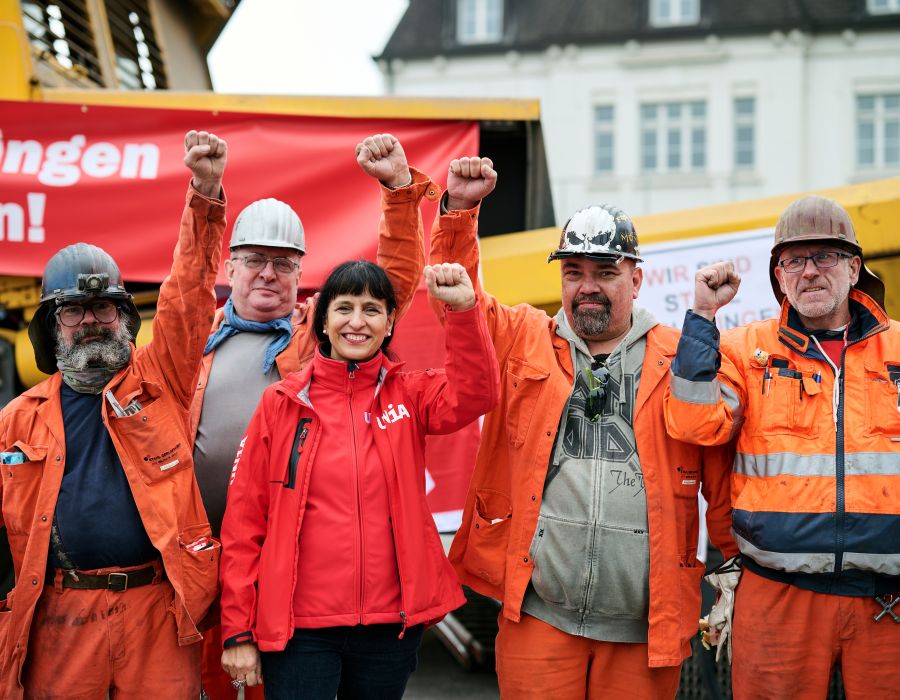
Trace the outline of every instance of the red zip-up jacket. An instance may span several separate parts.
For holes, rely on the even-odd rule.
[[[330,460],[329,451],[347,447],[322,443],[322,420],[343,421],[342,417],[317,412],[308,399],[313,370],[312,364],[266,390],[236,456],[222,530],[223,553],[220,574],[222,586],[221,615],[225,644],[254,641],[261,651],[282,651],[293,634],[295,592],[306,583],[298,578],[298,563],[312,470]],[[496,406],[499,395],[499,375],[494,351],[479,304],[467,311],[447,314],[447,369],[402,373],[399,365],[383,357],[369,424],[384,473],[400,588],[400,608],[395,621],[405,626],[436,621],[465,601],[459,582],[447,559],[425,498],[424,435],[445,434],[459,429]],[[327,537],[302,544],[317,561],[326,561],[334,543],[357,537],[358,520],[348,518]],[[331,592],[319,585],[313,593],[326,603]],[[361,605],[354,613],[357,623],[366,623],[366,612]],[[340,584],[335,584],[335,612],[341,609]],[[352,440],[350,424],[345,426],[348,442]]]

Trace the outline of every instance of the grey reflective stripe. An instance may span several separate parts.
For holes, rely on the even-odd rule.
[[[714,404],[718,403],[720,394],[719,389],[719,383],[715,380],[708,382],[693,381],[676,376],[670,372],[671,388],[672,393],[677,399],[686,403],[697,404]]]
[[[801,455],[790,453],[750,454],[738,452],[735,457],[733,471],[737,474],[762,478],[784,475],[788,475],[804,477],[813,476],[836,477],[835,454]],[[862,476],[867,475],[890,476],[900,475],[900,453],[845,453],[845,476]]]
[[[833,553],[792,553],[772,552],[760,549],[738,534],[734,532],[735,540],[742,553],[746,554],[759,564],[769,568],[791,572],[819,574],[824,573],[833,573],[835,564],[835,557]]]
[[[892,554],[878,554],[847,552],[845,551],[843,555],[843,562],[842,566],[843,570],[855,569],[874,572],[882,575],[895,576],[900,575],[900,554],[896,553]]]
[[[729,385],[721,383],[716,380],[714,382],[720,389],[722,397],[726,404],[732,410],[733,419],[736,424],[742,421],[743,411],[738,395]]]

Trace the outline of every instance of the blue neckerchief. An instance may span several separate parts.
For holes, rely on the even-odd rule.
[[[291,315],[264,322],[247,321],[237,316],[230,296],[224,307],[224,323],[209,337],[203,353],[205,356],[228,338],[241,332],[255,332],[260,333],[277,332],[278,334],[269,344],[266,351],[263,364],[263,374],[268,374],[274,363],[277,355],[288,346],[292,335]]]

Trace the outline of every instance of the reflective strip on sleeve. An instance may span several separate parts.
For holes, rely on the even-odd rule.
[[[672,393],[675,398],[685,403],[707,405],[718,403],[720,395],[720,385],[718,381],[714,380],[710,382],[702,382],[685,379],[672,374],[670,384]]]

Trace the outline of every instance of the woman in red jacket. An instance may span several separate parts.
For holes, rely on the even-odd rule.
[[[224,647],[222,663],[237,685],[264,682],[267,699],[400,698],[414,668],[423,629],[465,602],[458,580],[447,559],[425,500],[424,435],[454,432],[496,406],[499,390],[497,363],[484,319],[467,274],[459,264],[442,264],[424,269],[430,296],[448,307],[446,371],[405,372],[384,354],[393,330],[396,301],[386,273],[374,263],[346,262],[332,272],[322,289],[315,313],[315,328],[321,344],[311,365],[266,390],[235,458],[222,530],[221,600]]]

